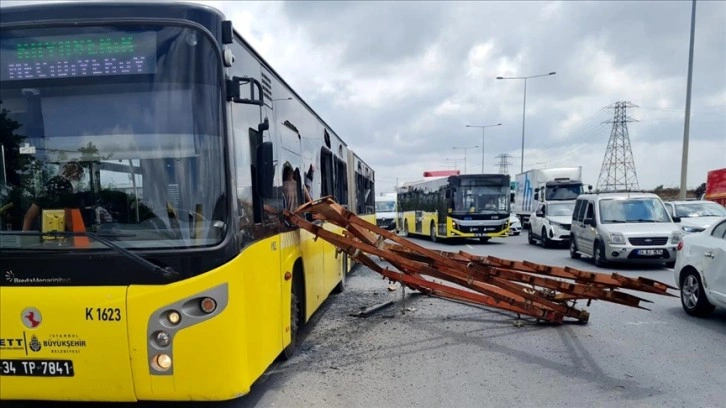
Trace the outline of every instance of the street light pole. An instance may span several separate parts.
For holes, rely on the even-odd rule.
[[[505,77],[499,76],[495,78],[499,80],[508,79],[520,79],[524,80],[524,87],[523,110],[522,130],[521,153],[521,160],[520,173],[523,173],[524,150],[525,132],[525,125],[526,103],[527,79],[548,76],[554,75],[557,73],[553,71],[546,74],[535,75],[531,76],[519,77]]]
[[[482,130],[482,143],[481,148],[482,152],[481,157],[481,173],[484,174],[484,152],[485,132],[485,128],[490,127],[494,127],[503,125],[500,123],[496,124],[486,125],[468,125],[467,123],[466,127],[473,128],[481,128]]]
[[[464,174],[467,174],[467,169],[466,165],[467,159],[467,150],[470,149],[474,149],[480,147],[478,146],[474,146],[472,147],[453,147],[453,149],[463,149],[464,151]]]
[[[682,154],[681,177],[680,181],[679,200],[686,200],[687,184],[687,168],[689,144],[690,116],[693,63],[695,28],[696,0],[692,0],[691,26],[690,37],[688,70],[687,83],[687,89],[685,113],[684,130]]]

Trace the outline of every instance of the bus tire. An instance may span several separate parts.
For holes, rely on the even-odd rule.
[[[344,252],[343,254],[342,252],[343,260],[341,264],[341,279],[335,287],[334,287],[332,292],[335,294],[339,294],[344,292],[345,290],[346,283],[347,263],[345,258],[346,256]]]
[[[291,299],[290,303],[291,311],[290,309],[291,316],[290,327],[291,343],[283,350],[282,355],[283,360],[288,360],[292,358],[297,350],[298,334],[302,325],[300,303],[302,298],[300,295],[300,282],[298,278],[298,273],[293,274],[293,280],[291,286]]]

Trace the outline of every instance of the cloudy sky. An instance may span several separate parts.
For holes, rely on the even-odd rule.
[[[557,75],[528,79],[524,168],[582,166],[585,182],[596,185],[611,132],[613,109],[605,109],[617,101],[628,101],[639,107],[627,110],[634,120],[628,127],[640,188],[679,186],[684,125],[691,7],[691,1],[495,2],[382,2],[263,2],[207,1],[230,17],[236,28],[287,81],[377,173],[377,192],[392,191],[394,184],[421,178],[424,171],[456,168],[471,173],[482,171],[482,131],[465,125],[504,124],[485,130],[484,172],[499,172],[499,154],[509,154],[510,175],[520,172],[524,83],[520,80],[496,80],[496,76],[530,76],[556,71]],[[697,5],[688,176],[688,185],[693,188],[704,182],[708,170],[726,167],[726,1],[699,1]]]

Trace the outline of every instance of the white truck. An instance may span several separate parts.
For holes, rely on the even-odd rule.
[[[584,190],[582,180],[582,167],[533,169],[517,175],[515,179],[516,185],[513,207],[513,212],[519,217],[524,228],[529,227],[529,217],[537,208],[538,204],[543,202],[575,200]]]

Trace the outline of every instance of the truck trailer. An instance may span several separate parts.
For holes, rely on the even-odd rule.
[[[709,171],[707,175],[706,189],[704,198],[707,200],[714,201],[726,207],[726,168],[722,168]]]
[[[576,167],[537,169],[532,169],[515,176],[516,184],[513,207],[515,214],[519,217],[524,228],[528,228],[530,214],[534,212],[539,202],[575,200],[583,191],[582,174],[582,167]]]

